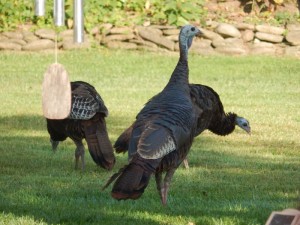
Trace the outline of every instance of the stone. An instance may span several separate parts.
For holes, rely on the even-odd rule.
[[[174,49],[174,42],[170,40],[165,37],[161,36],[155,31],[152,31],[155,29],[150,28],[146,28],[139,26],[138,28],[137,26],[138,32],[138,33],[142,38],[152,42],[158,45],[173,51]]]
[[[163,29],[163,34],[168,36],[171,35],[176,35],[178,38],[178,36],[180,32],[180,30],[178,29],[165,29],[164,31]]]
[[[16,39],[23,39],[23,34],[19,32],[4,32],[1,34],[9,38]]]
[[[240,30],[252,30],[252,32],[255,28],[255,25],[251,24],[243,23],[238,23],[237,25],[236,23],[236,28]]]
[[[300,46],[289,46],[285,48],[285,54],[286,56],[299,57],[300,59]]]
[[[22,39],[28,43],[38,40],[39,40],[39,38],[33,34],[31,33],[32,34],[27,34],[23,36],[25,37]]]
[[[137,49],[137,44],[128,42],[115,41],[111,41],[107,43],[107,47],[111,49],[128,49],[126,50],[133,49]]]
[[[43,39],[47,39],[54,40],[56,39],[56,32],[54,30],[50,29],[40,29],[35,31],[35,35]]]
[[[211,46],[212,42],[211,40],[207,39],[203,39],[195,38],[191,47],[192,49],[194,45],[197,46],[202,47],[206,47]]]
[[[74,42],[73,38],[67,38],[63,40],[62,44],[62,48],[66,50],[81,49],[83,49],[90,48],[91,44],[88,38],[84,38],[85,41],[82,43],[78,43]]]
[[[254,36],[254,32],[251,30],[246,30],[240,33],[242,33],[242,40],[245,42],[249,42],[253,40],[255,35]]]
[[[277,45],[275,49],[275,55],[278,56],[283,56],[285,53],[285,46]]]
[[[100,33],[100,31],[99,26],[97,26],[93,27],[90,31],[90,34],[94,35],[94,36]]]
[[[259,47],[257,48],[262,47],[275,48],[275,45],[272,43],[260,41],[260,42],[255,43],[251,46],[254,47]]]
[[[203,48],[199,49],[196,49],[192,50],[192,52],[198,54],[198,55],[207,56],[215,55],[219,54],[214,50],[214,48],[210,46],[208,47]]]
[[[8,39],[3,41],[4,42],[9,42],[18,44],[22,46],[28,43],[24,40],[20,39]]]
[[[144,25],[146,27],[151,25],[151,21],[147,20],[146,19],[143,23],[143,27]]]
[[[7,40],[9,38],[5,36],[0,33],[0,41],[5,40]]]
[[[248,51],[247,50],[245,47],[229,46],[222,46],[215,48],[215,52],[216,50],[219,54],[220,53],[228,55],[246,55]]]
[[[212,41],[207,39],[203,39],[199,40],[196,39],[193,43],[190,49],[190,52],[195,53],[201,55],[212,55],[216,53],[211,45]],[[179,51],[179,46],[178,49]]]
[[[67,35],[65,36],[63,36],[59,38],[63,41],[69,41],[74,42],[74,37],[72,34],[71,36]],[[88,42],[89,40],[89,36],[86,34],[84,34],[83,40],[84,38],[83,42]]]
[[[65,30],[61,32],[60,31],[60,35],[59,33],[60,37],[64,38],[65,37],[71,37],[69,36],[73,37],[74,33],[73,29],[67,29],[69,30]]]
[[[276,49],[275,48],[271,48],[264,47],[260,48],[253,48],[250,50],[250,54],[253,55],[274,55],[276,51]]]
[[[222,40],[220,39],[216,39],[212,41],[212,45],[215,47],[228,46],[230,47],[231,46],[243,48],[244,46],[244,44],[242,40],[238,38],[227,38]]]
[[[156,48],[158,47],[155,43],[141,39],[132,39],[130,40],[129,41],[129,42],[134,43],[140,46],[147,46],[152,48]]]
[[[193,43],[190,49],[192,51],[196,49],[199,49],[211,47],[211,40],[210,42],[202,41],[193,41]]]
[[[256,32],[254,36],[260,40],[266,41],[274,43],[279,43],[283,41],[283,37],[282,35],[278,35],[267,33],[260,32]]]
[[[54,49],[55,47],[55,46],[54,42],[48,39],[38,39],[40,40],[32,41],[32,42],[25,44],[27,45],[22,46],[22,49],[28,51],[38,51],[48,49]]]
[[[178,40],[179,36],[177,35],[168,35],[170,36],[165,36],[166,38],[172,41],[177,42],[178,42]]]
[[[241,36],[241,34],[239,30],[234,26],[229,24],[222,23],[221,24],[220,23],[216,29],[215,28],[215,32],[216,32],[222,36],[225,37],[233,37],[240,38]]]
[[[288,31],[299,31],[300,29],[300,24],[288,24],[286,27]]]
[[[19,44],[11,42],[6,41],[4,42],[1,41],[0,44],[0,50],[18,50],[18,51],[22,50],[22,46]]]
[[[95,41],[98,43],[102,43],[103,37],[101,34],[96,34],[94,37]]]
[[[214,29],[221,23],[214,21],[210,20],[205,22],[206,23],[206,27],[209,27],[210,29]],[[202,27],[201,30],[202,32]]]
[[[297,46],[295,45],[300,45],[300,30],[292,30],[294,31],[289,31],[286,36],[285,39],[292,45]]]
[[[108,34],[110,31],[110,29],[114,26],[112,24],[108,23],[103,23],[105,24],[101,24],[99,27],[100,33],[104,35]]]
[[[112,28],[111,28],[109,33],[112,34],[133,34],[133,29],[129,27],[114,27]]]
[[[255,38],[254,39],[253,43],[260,43],[261,41],[259,39]]]
[[[137,33],[138,32],[140,32],[140,30],[145,30],[156,34],[160,36],[164,35],[163,34],[162,30],[157,28],[154,27],[156,26],[144,27],[140,26],[136,26]]]
[[[261,43],[256,43],[251,46],[249,54],[250,53],[252,55],[274,55],[276,52],[276,48],[274,44],[266,42],[259,42]]]
[[[224,39],[222,36],[212,31],[204,29],[201,29],[202,33],[203,33],[203,37],[207,39],[213,40],[218,39]]]
[[[152,25],[148,27],[150,28],[163,30],[168,29],[176,29],[177,27],[176,26],[172,26],[168,25],[170,26],[166,25],[167,26],[161,25]]]
[[[103,37],[102,42],[103,44],[104,42],[104,44],[109,42],[112,41],[124,41],[129,40],[134,38],[136,36],[133,34],[113,34],[115,35],[110,35]]]
[[[256,31],[264,33],[272,34],[277,35],[282,35],[285,31],[285,29],[280,27],[278,27],[267,25],[256,25],[256,28],[255,26]]]

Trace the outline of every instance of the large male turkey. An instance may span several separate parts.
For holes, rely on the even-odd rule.
[[[157,185],[160,192],[162,203],[166,205],[167,193],[171,179],[176,169],[180,164],[187,153],[177,151],[184,149],[188,150],[194,138],[195,126],[197,122],[197,114],[193,105],[190,93],[188,76],[189,72],[188,67],[188,50],[192,43],[194,36],[200,34],[200,30],[194,26],[186,25],[181,30],[179,36],[180,57],[176,67],[174,70],[168,83],[162,91],[151,99],[138,114],[129,140],[129,150],[130,161],[128,165],[123,168],[108,181],[107,185],[117,179],[114,184],[112,190],[112,197],[119,200],[124,199],[137,199],[142,195],[149,182],[151,175],[155,172]],[[167,172],[164,182],[162,179],[162,174],[163,170]]]
[[[108,114],[108,111],[102,99],[93,86],[85,82],[79,81],[71,82],[72,98],[71,112],[68,118],[61,120],[57,120],[47,119],[47,128],[50,135],[50,140],[54,151],[58,147],[59,141],[63,141],[68,137],[72,139],[76,145],[75,156],[75,168],[78,168],[79,157],[81,158],[82,168],[83,170],[85,166],[84,154],[85,152],[82,139],[86,139],[90,154],[96,164],[106,169],[110,169],[114,166],[115,160],[112,146],[107,133],[105,118]]]
[[[251,131],[250,124],[245,118],[239,116],[234,113],[225,113],[222,103],[218,94],[210,87],[204,85],[198,84],[190,84],[190,93],[195,107],[199,109],[196,111],[200,114],[196,115],[198,116],[197,123],[195,134],[194,132],[195,137],[199,135],[206,129],[207,129],[218,135],[227,135],[233,132],[236,125],[248,133],[252,132]],[[131,136],[132,131],[135,122],[121,134],[117,140],[114,145],[117,153],[124,153],[128,150],[129,140]],[[186,159],[182,162],[188,164]]]

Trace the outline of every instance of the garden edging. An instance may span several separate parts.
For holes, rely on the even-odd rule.
[[[216,55],[220,54],[231,55],[260,55],[289,56],[300,57],[300,24],[289,24],[284,27],[278,27],[267,25],[255,25],[243,23],[233,24],[210,22],[206,27],[201,29],[203,32],[203,36],[195,40],[191,49],[192,52],[202,55]],[[179,28],[172,26],[164,26],[156,25],[128,27],[116,27],[110,24],[102,24],[92,29],[90,33],[85,35],[85,42],[81,44],[77,44],[73,42],[73,30],[67,30],[63,31],[58,34],[58,47],[63,50],[82,48],[90,48],[92,44],[104,46],[113,49],[140,49],[150,51],[178,51],[178,40]],[[0,50],[25,51],[40,51],[54,48],[55,44],[56,34],[54,30],[50,29],[40,29],[33,32],[26,30],[0,33]]]

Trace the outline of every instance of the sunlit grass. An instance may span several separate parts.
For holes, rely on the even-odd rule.
[[[50,149],[49,136],[46,130],[41,107],[41,85],[46,68],[55,61],[52,53],[0,53],[0,103],[0,213],[0,224],[171,224],[186,224],[190,223],[207,225],[232,224],[256,225],[265,223],[272,210],[281,210],[285,208],[299,207],[300,167],[300,137],[300,63],[299,59],[262,57],[235,58],[231,57],[203,57],[191,55],[189,59],[190,75],[190,82],[209,85],[219,93],[226,111],[232,111],[250,120],[253,135],[249,136],[237,128],[234,133],[226,137],[219,137],[207,131],[196,138],[189,155],[190,169],[179,168],[175,174],[169,195],[168,204],[165,208],[160,203],[153,178],[141,199],[134,201],[116,201],[110,197],[109,188],[101,193],[100,189],[110,176],[127,162],[125,155],[118,155],[116,165],[113,171],[107,172],[95,166],[86,150],[86,172],[74,171],[74,144],[69,140],[61,143],[57,152],[53,153]],[[138,112],[147,100],[162,89],[167,82],[178,60],[176,55],[157,54],[153,53],[98,50],[63,52],[59,53],[59,62],[65,66],[71,80],[84,80],[95,86],[103,98],[110,112],[107,123],[110,138],[113,143],[118,136],[134,119]]]

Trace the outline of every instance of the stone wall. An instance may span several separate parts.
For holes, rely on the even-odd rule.
[[[102,24],[91,30],[90,34],[85,34],[85,41],[82,45],[73,43],[73,30],[67,30],[62,32],[57,36],[54,30],[48,29],[40,29],[34,32],[26,31],[6,32],[0,33],[0,50],[31,51],[37,51],[51,49],[55,48],[55,40],[58,39],[58,48],[65,50],[77,48],[89,48],[92,44],[104,46],[113,49],[131,49],[136,50],[140,49],[150,51],[178,51],[178,40],[179,28],[172,26],[165,26],[153,25],[145,27],[144,26],[126,27],[115,27],[110,24]],[[300,57],[300,24],[289,24],[285,27],[278,27],[266,25],[256,25],[241,23],[235,25],[215,22],[209,22],[205,28],[201,28],[204,34],[203,37],[195,39],[192,46],[191,51],[197,54],[204,55],[213,55],[217,54],[234,55],[261,55],[263,54],[281,56],[285,55],[290,56]]]

